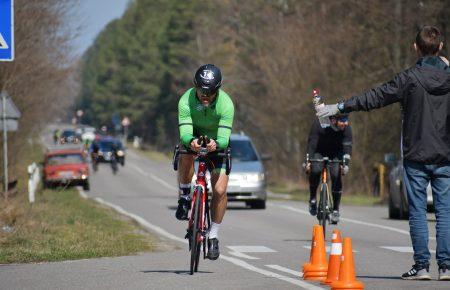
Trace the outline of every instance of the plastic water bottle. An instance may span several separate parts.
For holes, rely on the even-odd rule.
[[[320,111],[325,105],[323,101],[321,96],[319,95],[319,91],[318,89],[314,89],[313,92],[313,102],[315,109],[316,112]],[[328,117],[319,117],[319,122],[322,128],[326,128],[330,126],[330,121]]]

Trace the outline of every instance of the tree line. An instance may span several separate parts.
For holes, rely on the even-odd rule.
[[[129,132],[162,149],[169,149],[178,141],[177,102],[182,93],[191,86],[194,70],[203,63],[213,63],[221,68],[224,76],[224,89],[233,97],[236,109],[234,132],[243,131],[252,137],[260,151],[272,154],[273,160],[268,166],[271,177],[285,177],[296,181],[299,176],[300,164],[303,160],[308,133],[314,118],[311,91],[318,87],[328,103],[352,96],[392,78],[396,72],[414,64],[415,56],[412,46],[417,29],[423,24],[438,25],[448,40],[450,33],[449,0],[385,0],[363,1],[350,0],[334,1],[255,0],[251,1],[223,0],[202,1],[164,0],[132,0],[123,17],[112,22],[103,30],[83,57],[81,68],[81,90],[76,107],[86,110],[85,121],[95,125],[108,124],[113,113],[130,117],[132,124]],[[399,153],[401,118],[400,107],[396,105],[368,114],[353,113],[350,119],[354,136],[354,150],[350,176],[346,179],[347,187],[354,191],[368,191],[371,181],[373,164],[383,160],[383,155],[388,152]],[[446,45],[444,54],[449,53]]]

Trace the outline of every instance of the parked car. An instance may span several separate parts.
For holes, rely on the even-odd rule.
[[[80,142],[81,140],[81,135],[76,132],[75,130],[67,129],[61,133],[60,142],[62,144],[70,143],[74,143],[76,144]]]
[[[117,160],[123,167],[125,163],[125,149],[121,141],[109,136],[104,136],[106,137],[102,137],[98,140],[99,148],[98,156],[99,158],[98,162],[110,162],[112,153],[113,145],[117,146]]]
[[[388,180],[389,192],[389,219],[408,219],[409,215],[409,204],[408,202],[406,188],[403,181],[403,162],[401,161],[395,162],[391,156],[386,156],[385,159],[389,165],[389,163],[394,165],[389,172]],[[427,191],[427,207],[428,211],[433,211],[433,202],[431,186],[432,185],[428,184]]]
[[[89,177],[89,171],[84,152],[79,148],[77,149],[60,149],[51,151],[45,154],[43,165],[43,182],[44,188],[47,188],[60,185],[82,185],[84,190],[90,190]]]
[[[266,173],[262,161],[270,159],[268,155],[261,157],[252,143],[250,138],[243,134],[231,134],[230,141],[232,160],[232,168],[229,177],[227,192],[228,201],[236,201],[245,202],[247,206],[257,209],[264,209],[266,206],[267,195],[266,188]],[[210,180],[207,187],[211,188]],[[193,185],[195,181],[195,176],[194,174]]]

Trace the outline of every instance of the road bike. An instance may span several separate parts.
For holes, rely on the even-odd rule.
[[[203,259],[206,259],[207,239],[211,223],[207,184],[208,184],[206,173],[207,169],[207,165],[211,157],[222,157],[226,158],[226,174],[229,174],[231,167],[231,152],[230,148],[224,151],[207,152],[206,145],[209,141],[206,136],[203,136],[198,139],[199,143],[202,147],[199,152],[195,152],[188,149],[180,148],[180,144],[176,146],[174,151],[173,164],[175,172],[178,168],[178,160],[180,154],[188,154],[195,155],[198,162],[197,177],[191,200],[191,212],[188,224],[187,233],[185,237],[189,242],[189,249],[191,253],[190,262],[190,274],[192,275],[198,271],[199,260],[202,246],[203,252]]]
[[[320,159],[309,159],[309,155],[307,153],[306,163],[314,163],[314,162],[323,164],[323,166],[321,174],[320,185],[319,184],[320,191],[318,207],[317,216],[319,223],[323,228],[324,238],[326,233],[326,226],[327,222],[330,223],[330,217],[332,212],[333,206],[333,200],[331,192],[329,186],[329,178],[330,174],[329,171],[332,164],[336,164],[342,165],[344,164],[343,160],[334,159],[330,160],[327,156]]]

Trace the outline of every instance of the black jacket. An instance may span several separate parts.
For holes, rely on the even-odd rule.
[[[394,79],[359,96],[355,96],[344,102],[344,112],[358,111],[362,110],[367,111],[389,105],[400,101],[402,108],[403,119],[402,140],[403,159],[428,164],[440,164],[450,162],[450,68],[438,56],[419,58],[416,65],[396,75]]]
[[[312,125],[308,139],[307,152],[312,159],[315,153],[319,153],[324,156],[331,158],[337,158],[342,159],[343,155],[347,154],[351,155],[352,151],[352,131],[350,126],[348,126],[342,131],[335,131],[330,127],[322,128],[317,118]]]

